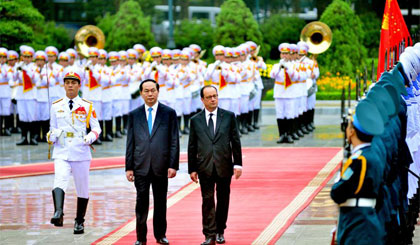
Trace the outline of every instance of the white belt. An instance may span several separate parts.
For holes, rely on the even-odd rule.
[[[368,207],[375,208],[376,204],[376,199],[370,198],[349,198],[351,199],[347,199],[344,203],[342,203],[338,206],[343,207]]]

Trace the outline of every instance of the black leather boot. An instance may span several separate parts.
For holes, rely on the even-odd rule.
[[[30,139],[29,144],[32,145],[38,145],[37,137],[38,138],[39,136],[40,128],[39,124],[40,125],[38,121],[34,121],[34,122],[27,123],[29,124]]]
[[[116,129],[115,138],[122,138],[121,129],[121,121],[122,117],[120,116],[115,118],[116,120]]]
[[[190,114],[186,115],[184,115],[184,128],[182,132],[184,134],[189,134],[189,124]]]
[[[123,115],[122,120],[123,118],[123,124],[122,135],[126,135],[127,133],[127,127],[128,119],[128,115]]]
[[[247,120],[246,118],[246,114],[242,114],[238,117],[240,117],[240,122],[242,126],[240,132],[242,135],[246,135],[248,134],[248,130],[246,120]]]
[[[285,135],[284,125],[285,127],[284,122],[284,120],[282,119],[277,119],[277,123],[279,135],[279,140],[275,143],[278,143],[279,144],[284,142],[285,141],[286,133]]]
[[[64,191],[60,188],[56,187],[52,192],[53,199],[54,203],[54,216],[52,217],[50,222],[56,226],[60,226],[59,227],[63,226],[63,215],[64,217],[63,208],[65,195]]]
[[[84,219],[86,212],[87,207],[89,199],[83,198],[78,197],[77,202],[77,213],[74,226],[74,234],[83,234],[84,232],[84,223],[85,219]]]
[[[105,121],[105,132],[104,136],[105,134],[103,141],[111,142],[113,140],[112,135],[112,120],[109,120]]]
[[[294,119],[285,119],[286,131],[285,143],[294,143],[294,140],[292,136],[293,135],[292,131],[293,133],[293,122],[292,120]]]
[[[22,136],[20,141],[15,144],[19,146],[22,145],[27,145],[29,144],[28,139],[28,135],[27,137],[28,131],[27,123],[26,122],[22,122],[20,123],[21,125],[21,132]]]
[[[255,109],[253,113],[253,128],[257,130],[258,129],[259,129],[258,123],[259,117],[259,111],[260,111],[259,109]]]
[[[250,113],[249,111],[246,115],[247,125],[248,132],[253,132],[255,131],[253,125],[252,127],[253,121],[253,115],[251,110]]]

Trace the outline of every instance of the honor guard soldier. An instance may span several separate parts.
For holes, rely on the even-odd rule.
[[[36,82],[37,95],[36,99],[37,103],[37,126],[36,124],[37,130],[36,134],[38,135],[37,142],[47,142],[46,137],[47,133],[49,130],[49,121],[50,117],[49,113],[50,103],[49,90],[48,92],[49,86],[49,82],[47,79],[48,74],[46,65],[47,59],[47,54],[43,51],[37,51],[34,56],[36,66],[35,73],[38,78]]]
[[[93,47],[88,47],[88,53],[89,57],[84,69],[84,73],[85,81],[83,92],[83,98],[92,102],[93,106],[96,110],[97,118],[100,120],[102,117],[102,94],[101,75],[100,71],[101,67],[98,62],[99,52],[97,48]],[[100,137],[94,144],[102,144]]]
[[[51,99],[50,103],[51,103],[64,96],[64,91],[62,81],[60,76],[63,70],[62,66],[56,63],[56,60],[58,55],[58,51],[55,47],[51,46],[50,46],[45,49],[45,53],[47,54],[48,58],[48,63],[46,69],[48,74],[49,91],[49,95]]]
[[[70,55],[66,52],[60,52],[58,58],[59,66],[60,64],[63,68],[64,70],[68,65],[69,67]],[[64,91],[64,88],[63,89]]]
[[[289,93],[289,90],[292,85],[292,81],[297,77],[296,73],[293,69],[293,65],[290,61],[290,48],[288,43],[283,43],[279,45],[280,57],[280,62],[274,65],[269,76],[275,80],[274,89],[274,95],[276,111],[277,124],[280,138],[276,143],[293,143],[294,141],[292,137],[293,129],[293,121],[295,108],[294,97],[293,93]]]
[[[183,102],[184,104],[183,95],[183,87],[180,83],[179,79],[178,78],[178,70],[179,70],[181,66],[179,62],[180,62],[180,58],[181,50],[177,49],[173,49],[175,50],[172,50],[172,64],[170,67],[170,75],[171,75],[174,82],[175,88],[174,87],[175,99],[175,106],[174,108],[176,112],[177,116],[178,123],[180,135],[182,135],[181,125],[181,121],[183,113]]]
[[[146,61],[144,55],[145,51],[146,53],[146,48],[141,44],[135,44],[133,47],[133,49],[137,51],[138,55],[138,61],[141,66],[143,71],[141,72],[144,72],[144,68],[145,69],[150,66],[150,62]]]
[[[381,135],[384,131],[384,123],[381,114],[373,100],[368,98],[360,101],[356,107],[355,113],[350,119],[346,131],[347,140],[352,146],[352,155],[344,164],[341,169],[338,181],[333,186],[331,190],[331,198],[339,205],[340,209],[337,234],[337,240],[338,244],[384,244],[384,237],[385,233],[375,210],[377,198],[382,184],[384,168],[380,158],[374,148],[370,147],[374,135]]]
[[[89,182],[89,170],[91,159],[90,145],[96,140],[101,132],[95,109],[93,107],[93,103],[78,96],[79,89],[81,88],[81,78],[76,72],[70,72],[64,75],[64,87],[66,92],[66,96],[52,103],[51,111],[50,130],[48,134],[48,143],[54,145],[53,153],[55,177],[52,193],[54,204],[54,215],[50,222],[56,226],[63,226],[63,218],[64,214],[63,209],[65,193],[69,183],[70,176],[73,175],[77,194],[77,213],[74,226],[74,234],[80,234],[84,233],[84,220],[89,198],[88,186]],[[91,131],[87,135],[87,128]]]
[[[252,125],[254,129],[259,129],[258,122],[259,118],[259,114],[261,106],[262,92],[264,88],[263,82],[259,72],[260,69],[264,70],[268,69],[262,57],[257,54],[256,55],[257,44],[251,41],[249,41],[247,42],[250,47],[251,51],[250,55],[251,55],[250,59],[256,63],[255,66],[255,85],[256,91],[253,108],[253,112],[251,112],[253,116],[253,120]]]
[[[73,66],[75,62],[77,56],[77,52],[73,49],[70,48],[66,50],[66,53],[69,54],[70,57],[69,62],[69,66]]]
[[[122,107],[121,102],[119,99],[119,95],[121,92],[122,80],[126,78],[124,73],[120,68],[119,62],[120,56],[118,52],[112,51],[109,54],[109,60],[111,65],[110,68],[110,76],[112,87],[111,85],[112,103],[112,116],[115,118],[117,129],[113,137],[118,138],[122,138],[121,129],[121,125]],[[112,123],[112,119],[110,124],[111,129],[113,128]]]
[[[179,82],[180,86],[182,86],[183,98],[183,107],[184,127],[182,131],[183,134],[189,134],[189,120],[191,117],[192,110],[191,105],[192,96],[190,88],[191,82],[192,82],[190,74],[190,68],[188,65],[190,61],[191,53],[187,50],[182,50],[180,54],[179,63],[180,61],[179,68],[177,74],[177,78]]]
[[[8,119],[11,114],[11,90],[7,76],[8,64],[6,63],[8,56],[8,50],[0,46],[0,136],[10,136],[11,134],[10,129],[10,125],[8,125]]]
[[[112,141],[112,99],[113,97],[111,89],[112,85],[112,81],[110,76],[111,72],[110,68],[106,64],[108,56],[107,52],[103,49],[99,49],[99,55],[98,59],[99,67],[99,72],[101,76],[102,94],[102,118],[99,118],[101,127],[103,127],[103,132],[99,135],[102,135],[103,141]]]
[[[126,136],[127,130],[128,115],[130,111],[130,104],[131,96],[129,88],[129,85],[131,77],[129,71],[130,73],[130,67],[128,63],[128,54],[124,49],[123,51],[119,51],[120,59],[120,64],[121,72],[124,77],[122,81],[121,92],[119,95],[120,96],[119,98],[121,102],[121,106],[122,120],[123,125],[121,127],[121,133]],[[118,123],[117,126],[118,128]]]
[[[142,81],[143,71],[141,63],[137,63],[139,57],[137,51],[133,49],[129,49],[127,50],[128,58],[128,63],[129,67],[128,71],[130,79],[129,86],[130,98],[130,107],[129,111],[131,111],[141,106],[144,102],[141,96],[139,96],[139,90],[140,82]]]
[[[163,51],[162,49],[162,68],[165,72],[167,78],[165,86],[167,91],[167,100],[168,106],[174,109],[175,107],[176,102],[175,87],[175,78],[172,74],[172,68],[171,70],[172,60],[172,51],[168,49],[164,49]]]
[[[17,69],[17,83],[18,87],[16,95],[17,104],[17,108],[19,116],[21,122],[20,124],[22,135],[22,139],[15,145],[37,145],[38,143],[36,140],[37,136],[36,131],[37,129],[35,124],[37,120],[36,116],[37,112],[36,91],[36,81],[35,66],[32,62],[33,56],[35,52],[32,47],[27,46],[23,46],[21,49],[21,54],[23,61],[18,64]],[[28,131],[31,134],[28,141]]]

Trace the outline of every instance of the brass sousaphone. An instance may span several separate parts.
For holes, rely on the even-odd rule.
[[[322,22],[318,21],[314,21],[307,24],[301,31],[300,40],[307,43],[309,47],[308,52],[312,54],[312,59],[315,60],[317,55],[326,51],[330,46],[332,42],[332,32],[328,25]],[[316,85],[312,79],[308,78],[306,84],[308,92],[308,96],[312,94],[316,91]]]
[[[330,46],[332,42],[332,32],[328,25],[322,22],[318,21],[314,21],[306,25],[301,31],[300,40],[306,42],[309,46],[309,50],[308,52],[316,55],[325,52]]]
[[[92,25],[87,25],[82,27],[77,31],[77,32],[75,36],[75,44],[78,52],[80,52],[83,56],[88,57],[88,48],[91,47],[95,47],[99,49],[103,49],[105,45],[105,36],[100,28],[97,27]]]

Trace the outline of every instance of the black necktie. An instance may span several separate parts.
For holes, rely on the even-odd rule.
[[[212,120],[213,113],[208,114],[210,115],[210,117],[208,123],[209,130],[211,138],[214,138],[214,127],[213,118]]]
[[[71,111],[73,107],[73,101],[71,100],[69,100],[69,107]]]

